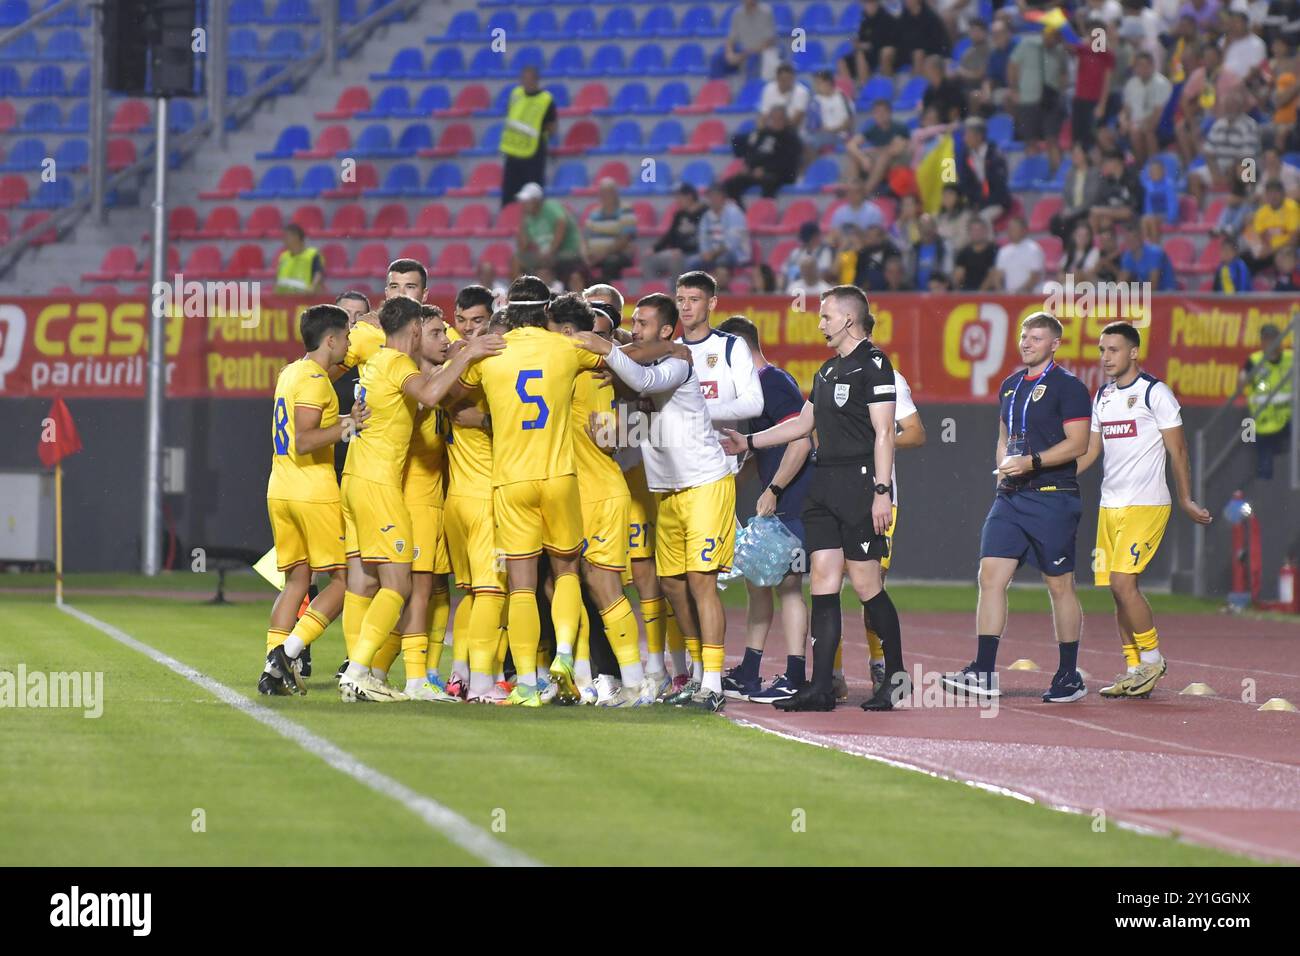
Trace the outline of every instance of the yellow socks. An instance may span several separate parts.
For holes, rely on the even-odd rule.
[[[531,590],[520,589],[511,591],[508,597],[508,618],[509,648],[512,655],[519,683],[536,687],[537,650],[540,640],[540,621],[535,592]],[[559,582],[557,582],[556,599],[558,604],[560,593]]]
[[[1126,643],[1122,645],[1126,666],[1129,669],[1136,669],[1140,662],[1140,654],[1137,644]]]
[[[453,670],[463,674],[468,672],[468,666],[458,671],[456,665],[461,664],[468,665],[470,658],[471,624],[474,602],[474,596],[472,592],[467,592],[457,606],[453,620],[452,632],[453,636]]]
[[[884,651],[882,643],[874,628],[866,628],[866,637],[869,647],[869,656],[871,661],[880,661],[884,659]],[[841,649],[837,649],[837,664],[835,669],[837,671],[841,670],[838,663],[842,647],[841,641]]]
[[[266,645],[266,653],[270,654],[270,651],[284,643],[290,632],[275,628],[269,628],[267,632]]]
[[[441,656],[445,645],[445,637],[450,611],[450,595],[447,589],[432,591],[429,600],[430,626],[427,635],[427,658],[429,670],[437,671],[440,665]]]
[[[378,649],[373,658],[370,666],[372,670],[377,670],[387,674],[391,666],[402,646],[402,634],[394,628],[389,634],[383,645]]]
[[[505,601],[503,594],[492,592],[480,592],[472,596],[473,603],[467,629],[466,648],[470,671],[490,675],[495,679],[498,646],[501,638],[500,623]],[[456,638],[456,660],[460,659],[460,637]]]
[[[318,612],[309,608],[297,622],[291,634],[301,639],[304,645],[309,645],[319,637],[329,625],[330,621]]]
[[[662,656],[665,649],[666,626],[667,622],[665,616],[664,599],[660,597],[652,599],[640,601],[641,616],[645,627],[646,639],[648,652],[652,660],[658,659],[662,664]]]
[[[343,607],[343,629],[348,659],[352,659],[355,647],[359,639],[363,620],[372,602],[371,598],[345,591]]]
[[[1160,660],[1160,654],[1158,648],[1158,642],[1157,629],[1153,626],[1149,631],[1134,633],[1133,638],[1139,652],[1140,661],[1147,663],[1155,662]]]
[[[577,636],[579,621],[584,609],[581,596],[580,583],[577,574],[571,572],[556,576],[554,595],[551,604],[551,615],[555,633],[557,653],[572,655]],[[522,670],[516,654],[516,668]],[[510,625],[513,630],[513,620]]]
[[[644,677],[644,671],[641,663],[636,622],[631,606],[626,597],[620,597],[613,605],[601,611],[601,616],[609,642],[619,664],[624,684],[639,683]]]
[[[406,678],[408,682],[415,680],[423,681],[426,677],[426,669],[428,641],[428,635],[423,633],[401,634],[400,642],[403,660],[405,666]]]
[[[377,653],[395,627],[400,617],[405,601],[401,594],[391,589],[381,588],[373,598],[362,622],[361,629],[355,648],[356,654],[349,659],[365,667],[370,667]]]
[[[725,662],[725,647],[721,644],[706,644],[702,646],[703,670],[704,674],[702,684],[705,689],[713,691],[718,694],[722,694],[721,680],[723,667]]]

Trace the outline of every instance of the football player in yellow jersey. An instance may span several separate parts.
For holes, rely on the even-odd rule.
[[[330,304],[306,308],[298,320],[306,356],[286,366],[277,380],[273,411],[273,458],[267,493],[268,509],[280,570],[285,573],[285,586],[273,605],[268,633],[266,665],[257,689],[264,694],[306,692],[296,659],[340,613],[345,586],[343,524],[339,492],[333,469],[333,445],[358,431],[369,413],[362,403],[349,416],[339,417],[337,399],[326,370],[341,359],[347,347],[347,312]],[[330,580],[295,625],[295,617],[316,573],[329,573]]]
[[[408,699],[369,671],[375,657],[397,624],[411,589],[411,563],[414,551],[411,518],[402,494],[402,476],[410,444],[417,405],[436,406],[473,362],[500,351],[505,344],[500,337],[480,336],[460,347],[439,369],[423,374],[412,360],[421,343],[421,305],[414,299],[399,295],[385,302],[378,315],[386,336],[385,345],[362,364],[358,396],[371,410],[367,425],[350,446],[343,477],[342,496],[348,559],[359,558],[362,571],[359,581],[349,574],[348,593],[362,596],[373,593],[338,688],[343,701],[391,701]]]
[[[536,668],[540,629],[537,599],[538,557],[545,548],[555,575],[555,594],[551,608],[557,651],[550,670],[563,696],[577,697],[573,679],[573,654],[582,606],[578,567],[583,531],[569,416],[574,380],[582,369],[599,367],[601,360],[548,328],[549,290],[540,278],[525,275],[515,279],[508,292],[506,347],[502,353],[473,366],[460,376],[461,395],[480,386],[491,416],[493,439],[493,506],[496,525],[496,548],[506,560],[508,588],[508,632],[518,682],[505,703],[540,707]]]

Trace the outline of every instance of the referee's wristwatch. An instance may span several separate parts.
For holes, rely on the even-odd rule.
[[[888,484],[876,483],[874,486],[874,490],[876,494],[885,495],[892,495],[892,483]]]

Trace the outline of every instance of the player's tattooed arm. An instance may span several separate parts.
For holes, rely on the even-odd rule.
[[[763,431],[748,435],[743,435],[732,429],[722,429],[719,434],[723,450],[730,455],[741,454],[747,450],[782,445],[810,435],[814,428],[814,416],[812,403],[807,401],[799,415],[788,419]]]

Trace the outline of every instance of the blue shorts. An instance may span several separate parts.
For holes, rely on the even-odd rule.
[[[1023,564],[1027,562],[1047,576],[1057,576],[1073,572],[1075,568],[1076,536],[1081,513],[1081,499],[1076,495],[1064,492],[1021,491],[997,496],[987,516],[982,530],[980,557],[1012,558]]]

